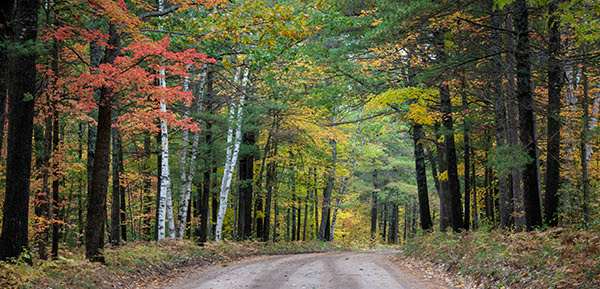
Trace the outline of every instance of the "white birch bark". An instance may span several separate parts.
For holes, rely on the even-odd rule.
[[[227,138],[228,147],[227,148],[225,166],[220,191],[220,201],[216,227],[215,230],[215,241],[219,242],[221,240],[222,228],[227,207],[228,196],[235,167],[239,151],[239,147],[241,142],[241,129],[244,103],[245,99],[245,89],[248,79],[249,69],[245,67],[240,90],[239,104],[236,104],[233,98],[230,105],[229,120],[229,126]],[[239,84],[239,79],[242,67],[240,65],[237,69],[234,80],[235,85]],[[234,128],[235,126],[235,142],[232,144],[233,138]]]
[[[193,134],[193,143],[191,148],[189,165],[186,165],[187,159],[187,149],[189,134],[189,130],[184,130],[182,143],[181,166],[181,194],[177,222],[176,238],[179,239],[183,238],[185,230],[191,193],[193,177],[195,173],[195,168],[194,163],[197,156],[197,150],[199,142],[200,133],[198,131]],[[199,114],[202,112],[202,100],[204,93],[204,89],[207,71],[206,66],[205,66],[202,71],[200,83],[200,90],[195,100],[196,106],[196,113]],[[189,79],[187,76],[184,80],[184,90],[189,92]],[[189,117],[189,106],[187,106],[183,116]]]
[[[589,116],[588,131],[592,131],[596,128],[598,121],[598,115],[600,107],[600,80],[596,85],[599,90],[597,90],[593,97],[591,109]],[[594,152],[592,147],[590,143],[587,143],[585,148],[586,150],[585,154],[588,164],[590,163]]]
[[[161,137],[161,168],[159,200],[159,207],[157,219],[158,225],[158,239],[159,241],[165,238],[166,234],[166,230],[165,226],[167,215],[168,191],[170,187],[170,174],[168,160],[168,133],[165,120],[161,117],[160,121]],[[165,70],[162,70],[158,73],[162,76],[159,80],[161,86],[166,88],[166,82],[164,78],[165,74]],[[160,103],[160,112],[166,112],[166,105],[162,100]]]
[[[161,132],[161,171],[160,182],[159,209],[157,218],[158,226],[158,241],[164,239],[166,234],[165,229],[165,219],[168,226],[168,234],[170,238],[174,238],[174,223],[171,190],[171,185],[169,163],[169,155],[168,128],[165,119],[161,118],[160,120]],[[166,88],[166,77],[165,70],[161,69],[159,72],[159,83],[161,87]],[[166,113],[166,103],[161,100],[160,103],[160,109],[161,113]],[[159,10],[161,13],[164,9],[164,0],[158,0]]]

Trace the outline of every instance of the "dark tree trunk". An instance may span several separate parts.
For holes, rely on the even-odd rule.
[[[423,146],[423,134],[421,125],[415,123],[413,126],[413,132],[414,150],[415,160],[416,178],[418,191],[418,195],[420,215],[420,221],[421,229],[425,231],[431,230],[433,226],[431,218],[427,185],[425,157]]]
[[[377,188],[378,190],[377,179],[377,171],[373,171],[373,179],[374,191],[372,192],[371,199],[371,223],[370,232],[371,242],[375,242],[376,238],[377,228],[377,218],[378,210],[377,212],[378,202],[378,195]]]
[[[118,128],[113,126],[112,131],[112,195],[111,218],[110,243],[114,246],[119,246],[121,242],[120,229],[120,206],[121,208],[120,199],[120,188],[119,184],[120,180],[120,175],[118,161],[118,145],[119,147]],[[118,112],[114,111],[113,122],[116,125],[118,117]]]
[[[532,74],[531,69],[529,34],[528,5],[526,0],[516,0],[514,4],[514,20],[515,30],[517,37],[517,44],[515,52],[517,79],[517,94],[519,114],[520,140],[530,160],[525,166],[523,173],[523,191],[526,229],[529,231],[542,225],[540,201],[538,184],[537,161],[535,133],[536,129],[535,125],[534,112],[533,91],[531,81]]]
[[[464,156],[464,215],[463,226],[467,231],[471,223],[470,217],[471,215],[470,208],[471,210],[471,192],[470,171],[471,153],[470,134],[470,125],[467,114],[465,115],[463,123],[464,134],[463,138],[464,146],[463,150]],[[468,111],[468,98],[466,93],[464,72],[462,73],[461,86],[462,106],[463,112]]]
[[[0,236],[0,260],[18,257],[28,246],[28,224],[33,126],[34,108],[34,97],[36,93],[36,60],[37,56],[33,48],[27,52],[11,54],[8,57],[9,77],[7,90],[9,107],[8,112],[8,123],[5,196],[3,209],[2,232]],[[9,28],[13,31],[7,31],[13,45],[24,45],[29,41],[35,41],[37,37],[37,29],[39,5],[38,0],[20,0],[15,3],[14,17]],[[6,12],[5,17],[13,13],[5,2],[1,11]]]
[[[335,164],[337,160],[337,144],[336,140],[331,140],[330,143],[332,147],[332,161],[330,171],[328,175],[327,184],[323,192],[323,196],[322,211],[321,216],[322,218],[319,231],[319,240],[324,241],[330,241],[330,216],[331,208],[330,206],[333,189],[335,178]]]
[[[440,94],[441,109],[443,116],[443,124],[446,131],[444,137],[444,141],[446,157],[446,167],[448,178],[448,194],[451,212],[450,213],[451,226],[455,232],[459,232],[463,227],[463,223],[461,203],[460,186],[458,178],[457,161],[456,150],[454,138],[450,94],[446,85],[439,86]]]
[[[45,119],[45,131],[39,126],[35,131],[36,146],[39,146],[38,142],[41,143],[42,148],[35,151],[42,151],[36,158],[36,163],[37,167],[41,168],[42,174],[42,189],[37,193],[35,213],[40,220],[39,226],[43,228],[41,232],[39,232],[37,238],[37,243],[39,258],[43,260],[47,260],[47,249],[49,232],[50,210],[50,201],[49,197],[50,193],[49,180],[49,171],[52,140],[52,115],[48,114]]]
[[[589,118],[589,89],[588,85],[587,69],[585,61],[584,61],[582,69],[583,93],[582,105],[583,109],[583,127],[581,135],[580,149],[581,153],[582,183],[583,198],[582,202],[583,220],[586,228],[589,228],[591,222],[590,203],[590,193],[588,171],[588,148]],[[587,53],[584,45],[584,55],[587,55]]]
[[[211,132],[212,124],[207,121],[205,132],[206,132],[205,139],[206,152],[204,161],[205,165],[203,176],[202,194],[201,195],[197,206],[198,210],[197,214],[201,217],[198,235],[200,244],[206,243],[208,239],[209,209],[209,203],[212,187],[211,171],[213,170],[212,134]]]
[[[211,224],[212,228],[211,230],[212,236],[213,238],[216,234],[215,229],[216,231],[216,222],[218,213],[219,205],[219,197],[217,192],[212,192],[212,189],[211,191]],[[217,167],[213,167],[212,172],[213,175],[216,175],[217,171]]]
[[[501,69],[496,69],[503,66],[502,55],[500,54],[502,42],[498,29],[492,30],[493,53],[495,54],[492,60],[493,82],[494,104],[496,135],[496,146],[501,149],[497,150],[497,159],[500,161],[511,156],[505,154],[503,146],[505,145],[507,136],[506,100],[503,90],[503,78],[504,74]],[[509,228],[512,223],[511,217],[513,210],[513,202],[509,187],[508,171],[505,169],[498,169],[498,176],[499,210],[500,226],[505,229]],[[491,0],[490,11],[493,11],[491,17],[491,25],[494,27],[501,27],[501,17]]]
[[[272,241],[275,242],[277,241],[278,237],[278,230],[277,232],[278,226],[279,207],[278,205],[277,198],[275,198],[274,203],[274,216],[273,234]]]
[[[120,211],[121,235],[121,239],[126,242],[128,241],[127,234],[127,229],[126,214],[127,210],[126,195],[126,188],[119,183],[120,189]],[[117,158],[118,156],[119,175],[124,174],[124,163],[123,148],[122,141],[117,129],[118,147],[117,147],[118,151]]]
[[[150,149],[151,143],[151,139],[149,135],[144,136],[144,156],[146,164],[144,168],[144,176],[143,195],[142,206],[144,214],[143,218],[142,227],[142,236],[144,240],[150,240],[153,238],[152,233],[152,220],[150,216],[152,211],[152,207],[151,186],[150,165],[152,153]]]
[[[446,232],[447,228],[451,226],[452,222],[451,215],[452,215],[452,211],[450,199],[451,197],[449,193],[448,180],[438,180],[439,184],[440,212],[440,232]],[[444,171],[447,166],[445,158],[445,146],[436,140],[437,154],[437,159],[439,163],[438,168],[439,166],[440,171]],[[437,178],[437,170],[433,169],[431,173],[435,173],[434,178]],[[436,132],[436,138],[438,138],[438,134]]]
[[[558,226],[558,208],[559,202],[558,191],[560,187],[561,179],[560,173],[561,167],[560,147],[561,143],[561,130],[560,115],[561,101],[562,79],[563,75],[559,58],[561,42],[559,15],[556,15],[559,1],[553,0],[549,2],[549,9],[548,13],[551,15],[548,21],[549,36],[548,39],[548,110],[547,127],[548,133],[546,175],[546,189],[544,203],[544,210],[546,221],[549,226]],[[588,116],[584,116],[584,122]],[[588,126],[584,126],[584,131],[587,127]]]
[[[160,207],[160,196],[165,193],[161,191],[161,186],[162,166],[162,157],[161,153],[157,153],[157,172],[156,176],[157,180],[156,187],[156,195],[154,199],[155,210],[154,235],[154,240],[158,240],[159,223],[158,218]],[[161,140],[161,130],[155,136],[156,141],[158,146],[160,147],[162,143]]]
[[[444,127],[444,142],[446,158],[445,161],[448,180],[448,190],[447,195],[450,199],[444,200],[448,202],[450,211],[447,213],[450,219],[451,225],[454,231],[457,232],[463,228],[463,222],[461,202],[460,185],[458,175],[456,149],[453,124],[451,100],[450,93],[448,85],[442,82],[438,86],[440,97],[440,111],[442,114],[442,123]],[[446,53],[444,45],[444,32],[440,30],[433,32],[436,44],[436,62],[443,63],[446,61]]]
[[[8,84],[10,80],[9,54],[8,48],[3,44],[0,48],[0,153],[1,153],[4,140],[4,131],[6,119],[6,108],[8,96]],[[9,25],[12,14],[13,5],[4,4],[0,8],[0,43],[7,43],[12,40],[10,38],[11,33]]]
[[[507,118],[507,138],[512,150],[517,150],[519,145],[519,131],[518,108],[518,103],[516,93],[515,73],[516,63],[514,53],[506,53],[506,74]],[[514,209],[513,217],[515,225],[515,231],[520,232],[524,230],[525,224],[525,219],[523,205],[523,192],[521,187],[522,181],[522,173],[518,168],[513,168],[509,177],[509,196],[512,196],[512,206]],[[515,41],[514,37],[506,37],[506,47],[508,51],[515,51]],[[509,31],[514,29],[513,18],[507,16],[506,21],[506,27]]]
[[[303,228],[302,241],[306,241],[307,224],[308,218],[308,206],[309,198],[307,195],[306,202],[304,205],[304,213]]]
[[[52,243],[51,250],[52,258],[55,259],[58,257],[59,243],[61,235],[60,232],[61,224],[60,226],[61,212],[62,208],[61,201],[59,194],[59,180],[56,174],[58,170],[58,164],[54,163],[54,169],[55,173],[53,178],[52,187],[52,209],[53,213],[52,234]],[[52,140],[53,146],[53,151],[55,155],[58,152],[59,138],[59,127],[58,112],[54,109],[53,118]]]
[[[320,227],[319,224],[319,219],[318,200],[317,179],[316,171],[314,168],[310,168],[313,180],[312,191],[313,189],[314,206],[315,234],[318,238],[318,231]]]
[[[478,208],[478,201],[477,203],[478,197],[477,193],[476,180],[476,174],[474,162],[471,165],[471,172],[472,176],[471,176],[470,180],[472,184],[473,192],[473,196],[472,211],[473,215],[472,222],[472,229],[477,231],[478,227],[478,221],[479,217]]]
[[[252,237],[252,208],[253,198],[254,176],[255,144],[256,137],[255,132],[251,131],[249,132],[244,132],[242,139],[242,143],[247,147],[248,151],[241,156],[239,161],[238,174],[240,182],[239,189],[239,199],[238,222],[238,236],[241,241]]]
[[[390,206],[390,214],[389,231],[388,242],[393,244],[397,244],[398,242],[398,221],[399,223],[398,217],[399,219],[398,205],[394,202],[393,202],[389,204]]]
[[[296,218],[297,216],[296,223],[296,240],[300,240],[301,222],[301,202],[299,199],[296,208]]]
[[[98,118],[97,135],[95,149],[94,163],[92,173],[91,187],[89,191],[86,231],[86,258],[93,261],[104,262],[105,260],[102,254],[102,250],[104,246],[104,235],[106,220],[106,208],[107,180],[109,173],[110,145],[111,123],[111,118],[113,99],[113,92],[111,88],[107,87],[102,87],[98,107]],[[109,27],[109,39],[108,43],[111,47],[106,49],[104,63],[113,63],[115,59],[120,53],[120,34],[119,36],[117,25],[111,23]]]
[[[277,163],[273,161],[267,164],[266,183],[266,192],[264,216],[263,233],[263,241],[268,241],[270,236],[271,210],[271,205],[275,187],[276,171]],[[273,143],[272,151],[273,155],[277,155],[277,142]],[[278,216],[275,214],[275,218]]]

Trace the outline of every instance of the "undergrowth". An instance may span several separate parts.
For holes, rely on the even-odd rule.
[[[165,240],[160,242],[136,242],[117,247],[107,246],[104,252],[106,259],[106,264],[93,263],[86,260],[82,248],[62,250],[58,260],[34,260],[32,265],[20,260],[10,263],[0,262],[0,288],[129,288],[142,287],[147,282],[180,273],[191,268],[258,255],[317,252],[329,251],[343,249],[330,243],[318,242],[267,243],[250,241],[246,242],[236,242],[224,241],[217,243],[212,242],[199,246],[190,241]]]
[[[474,232],[465,232],[461,234],[443,233],[420,234],[405,244],[405,255],[443,266],[447,271],[467,276],[474,281],[474,287],[489,288],[600,288],[600,238],[598,233],[590,231],[577,231],[569,229],[558,228],[545,231],[522,233],[508,233],[497,230]]]

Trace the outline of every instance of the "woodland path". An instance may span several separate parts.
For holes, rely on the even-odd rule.
[[[256,257],[235,263],[205,267],[190,273],[181,278],[171,280],[166,284],[154,284],[155,288],[186,288],[190,289],[211,288],[262,288],[266,289],[285,288],[343,288],[352,289],[369,288],[432,289],[453,288],[438,280],[427,279],[419,273],[390,262],[390,257],[399,252],[387,251],[381,252],[336,252]]]

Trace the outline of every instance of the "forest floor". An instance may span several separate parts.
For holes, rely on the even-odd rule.
[[[400,256],[405,264],[411,264],[449,276],[457,281],[460,287],[473,288],[526,288],[530,289],[565,288],[600,288],[600,236],[597,231],[560,228],[553,228],[543,231],[539,231],[516,233],[499,230],[489,230],[481,229],[477,232],[464,232],[460,234],[448,233],[438,233],[421,234],[409,240]]]

